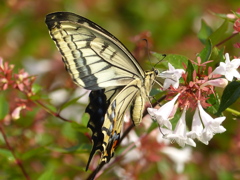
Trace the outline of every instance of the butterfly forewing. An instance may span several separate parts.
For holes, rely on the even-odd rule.
[[[112,86],[119,86],[126,85],[136,78],[143,78],[144,72],[134,58],[122,44],[112,35],[92,22],[80,16],[70,13],[59,12],[47,15],[46,22],[50,31],[50,34],[62,55],[66,68],[72,77],[75,83],[87,89],[94,90]]]
[[[142,118],[142,113],[144,109],[145,102],[156,76],[156,71],[144,72],[136,60],[120,41],[107,31],[96,24],[85,18],[69,12],[58,12],[47,15],[46,19],[46,23],[49,29],[50,35],[62,55],[63,61],[67,70],[76,84],[90,90],[94,90],[90,94],[90,102],[85,111],[90,114],[90,119],[88,125],[92,132],[93,147],[88,161],[87,168],[95,152],[99,150],[101,153],[100,166],[106,163],[110,160],[119,141],[125,112],[132,103],[131,112],[131,116],[133,121],[136,125],[140,123]]]

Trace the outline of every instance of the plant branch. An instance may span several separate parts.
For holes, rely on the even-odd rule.
[[[239,33],[233,33],[233,34],[219,43],[215,45],[217,47],[221,45],[230,39],[237,35]]]
[[[65,117],[60,116],[60,114],[51,110],[45,105],[40,101],[38,100],[34,101],[32,102],[34,102],[38,105],[40,106],[46,111],[50,114],[64,121],[72,123],[71,122],[73,121],[63,118]]]
[[[18,165],[22,172],[25,177],[26,180],[31,180],[24,167],[21,160],[17,158],[17,157],[13,149],[8,141],[7,137],[1,124],[0,126],[0,131],[2,135],[6,145],[9,150],[12,154],[15,160],[17,165]]]

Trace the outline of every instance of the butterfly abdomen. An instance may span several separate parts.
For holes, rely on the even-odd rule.
[[[134,124],[135,125],[139,125],[142,119],[142,114],[143,114],[146,96],[144,98],[142,95],[138,95],[134,100],[131,107],[130,111],[131,115],[131,118]]]

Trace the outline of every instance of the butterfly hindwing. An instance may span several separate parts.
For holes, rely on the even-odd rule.
[[[110,160],[114,153],[115,148],[118,143],[120,137],[120,133],[122,128],[123,120],[125,113],[127,109],[132,102],[140,92],[139,89],[139,85],[141,85],[141,81],[138,79],[136,79],[130,83],[120,91],[110,104],[105,115],[105,120],[102,127],[102,133],[104,134],[103,147],[103,152],[101,157],[101,161],[103,161],[106,163]]]
[[[109,88],[91,91],[89,95],[89,101],[90,101],[87,107],[85,112],[89,114],[90,118],[87,127],[91,129],[92,133],[92,137],[93,145],[89,158],[86,168],[86,171],[88,168],[91,160],[96,151],[100,151],[103,152],[104,147],[102,146],[103,144],[104,135],[103,135],[101,127],[102,127],[104,122],[105,116],[106,113],[110,103],[114,97],[118,94],[121,89],[120,87],[116,88],[117,87],[113,87]]]

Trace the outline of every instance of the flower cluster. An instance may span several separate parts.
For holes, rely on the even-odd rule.
[[[29,96],[33,95],[32,88],[32,86],[36,78],[33,76],[29,76],[29,74],[23,70],[20,70],[19,73],[14,73],[13,71],[14,65],[9,65],[6,61],[4,64],[2,58],[0,58],[0,90],[5,90],[11,87],[15,89],[17,89]]]
[[[228,81],[232,81],[234,77],[240,80],[240,75],[237,69],[240,65],[240,59],[233,59],[231,62],[227,52],[224,58],[226,58],[225,63],[221,62],[219,66],[212,72],[210,68],[208,69],[209,75],[206,75],[202,72],[206,72],[206,65],[209,61],[201,64],[201,60],[198,58],[198,70],[194,70],[192,76],[193,76],[191,82],[187,81],[187,73],[181,69],[175,69],[169,62],[169,70],[161,73],[159,76],[165,79],[163,90],[167,90],[167,97],[170,101],[165,104],[158,109],[148,108],[148,111],[152,118],[157,121],[160,127],[168,130],[164,137],[172,141],[176,141],[179,145],[183,147],[187,144],[195,147],[196,145],[193,139],[197,139],[207,145],[212,138],[217,133],[222,133],[227,130],[221,125],[225,118],[225,117],[212,118],[204,109],[212,105],[207,102],[207,101],[211,95],[215,95],[214,87],[220,87],[224,88],[228,83]],[[188,109],[194,110],[195,112],[192,119],[192,125],[189,132],[186,123],[186,113]],[[182,111],[181,116],[173,130],[171,121],[179,107]],[[179,80],[182,76],[183,83],[180,83]],[[225,76],[225,78],[221,78],[221,74]]]
[[[2,58],[0,58],[0,91],[4,91],[11,88],[14,89],[16,89],[23,93],[28,97],[30,97],[35,94],[34,93],[32,90],[33,89],[32,86],[35,80],[35,77],[33,76],[29,76],[29,74],[23,70],[21,70],[17,73],[13,73],[14,65],[10,64],[10,66],[6,61],[4,64]],[[27,107],[28,101],[23,99],[17,98],[16,99],[12,98],[16,103],[13,108],[11,115],[12,118],[15,119],[19,119],[21,110],[26,109],[30,109]]]

